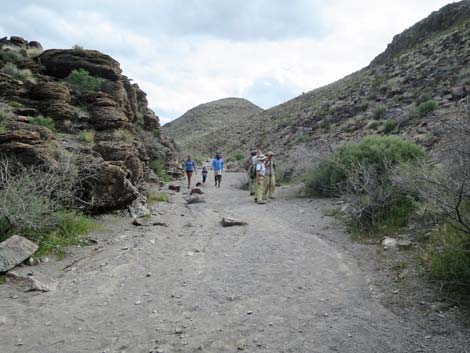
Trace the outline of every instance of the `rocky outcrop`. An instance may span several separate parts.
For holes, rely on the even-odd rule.
[[[27,51],[33,49],[41,50],[42,46],[37,42],[30,42],[18,37],[0,39],[0,50],[14,51],[16,67],[32,70],[34,81],[23,82],[0,72],[0,108],[8,110],[8,118],[0,118],[0,154],[15,158],[26,165],[37,165],[53,169],[60,161],[61,155],[75,155],[79,171],[83,177],[81,198],[89,210],[98,212],[126,207],[137,200],[145,202],[146,183],[160,181],[148,165],[150,160],[155,159],[170,166],[174,149],[173,141],[161,135],[158,117],[149,109],[145,93],[127,77],[122,75],[119,63],[109,56],[94,50],[47,50],[35,58],[28,56]],[[101,80],[101,88],[95,92],[80,92],[63,80],[75,69],[83,69]]]

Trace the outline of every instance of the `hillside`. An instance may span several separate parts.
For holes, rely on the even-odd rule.
[[[162,129],[167,135],[173,138],[182,152],[187,153],[195,153],[199,156],[203,151],[199,146],[203,147],[207,139],[208,134],[221,128],[221,130],[254,114],[262,111],[262,109],[245,99],[237,98],[226,98],[196,106],[188,111],[180,117],[173,121],[164,125]]]
[[[163,165],[171,161],[174,147],[172,141],[161,134],[159,119],[148,106],[145,92],[121,73],[120,64],[109,56],[94,50],[87,50],[80,48],[43,50],[40,43],[27,41],[21,37],[0,38],[0,155],[2,159],[2,168],[6,168],[3,162],[4,157],[19,162],[26,167],[65,177],[73,190],[74,207],[94,212],[124,208],[132,204],[146,204],[146,182],[159,182],[158,178],[150,166],[159,163]]]
[[[323,151],[370,134],[397,134],[411,139],[428,148],[436,148],[443,137],[437,120],[432,118],[436,115],[443,117],[454,110],[457,102],[470,94],[470,0],[446,6],[395,37],[385,52],[376,57],[369,66],[329,85],[311,91],[276,107],[258,113],[250,118],[249,124],[245,121],[234,122],[230,129],[221,129],[214,132],[206,139],[205,151],[211,153],[223,146],[222,151],[227,155],[257,147],[264,149],[273,149],[281,159],[287,159],[299,168],[308,160],[312,160]]]

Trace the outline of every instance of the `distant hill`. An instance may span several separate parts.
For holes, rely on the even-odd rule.
[[[205,154],[204,146],[212,142],[206,139],[208,134],[219,129],[222,130],[238,122],[243,121],[249,116],[262,111],[262,109],[249,101],[245,99],[237,98],[226,98],[196,106],[188,111],[180,117],[169,123],[165,124],[162,128],[165,134],[173,138],[182,153],[192,153],[198,155]],[[202,146],[202,151],[198,146]]]
[[[250,117],[249,121],[243,119],[232,122],[229,129],[225,128],[214,131],[205,139],[206,144],[199,149],[212,153],[216,147],[228,155],[255,147],[274,150],[279,158],[290,161],[298,166],[313,158],[324,150],[329,150],[350,141],[357,141],[366,135],[377,134],[396,134],[412,140],[429,149],[436,149],[444,137],[437,116],[444,117],[454,111],[458,102],[470,95],[470,1],[467,0],[447,5],[394,38],[385,52],[376,57],[369,66],[329,85],[316,89],[268,110],[261,111]]]

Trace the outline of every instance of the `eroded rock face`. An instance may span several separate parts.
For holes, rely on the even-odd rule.
[[[33,58],[27,56],[27,50],[43,48],[39,43],[13,37],[9,39],[0,39],[0,50],[4,45],[18,53],[26,53],[23,60],[17,63],[19,68],[31,69],[36,82],[22,82],[0,72],[0,103],[10,105],[14,117],[9,119],[4,130],[0,135],[0,153],[17,159],[25,165],[39,165],[51,168],[56,166],[61,153],[75,155],[83,183],[80,197],[91,211],[99,212],[127,207],[138,200],[144,200],[146,182],[160,182],[147,163],[153,158],[168,164],[174,150],[174,142],[160,135],[160,126],[158,118],[149,108],[145,93],[127,77],[122,75],[119,63],[109,56],[94,50],[48,50]],[[63,80],[75,69],[83,69],[103,81],[99,92],[77,92]],[[52,119],[54,124],[52,130],[35,124],[39,114]]]
[[[39,59],[44,68],[47,75],[59,78],[65,78],[75,69],[84,69],[90,73],[91,75],[116,81],[121,78],[121,71],[119,63],[107,55],[94,50],[77,50],[71,49],[69,50],[53,49],[51,50],[47,50],[41,55]]]

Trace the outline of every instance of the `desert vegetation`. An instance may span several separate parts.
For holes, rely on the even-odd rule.
[[[5,74],[10,75],[13,79],[21,81],[30,81],[34,83],[35,81],[34,75],[32,73],[29,69],[18,69],[16,65],[12,62],[8,62],[1,68],[1,72]]]
[[[81,93],[92,92],[100,90],[102,83],[101,79],[93,76],[87,71],[83,69],[74,69],[65,79],[65,81],[69,87]]]
[[[423,244],[425,262],[430,270],[431,277],[449,284],[470,285],[470,120],[470,101],[462,101],[451,117],[441,120],[445,135],[449,137],[446,141],[439,158],[431,158],[420,146],[396,136],[369,136],[357,143],[345,145],[319,162],[317,167],[305,175],[306,193],[311,196],[340,197],[348,202],[345,218],[350,230],[357,235],[380,236],[399,233],[403,227],[418,219],[425,224],[429,240]],[[429,100],[419,111],[426,115],[437,107]]]

